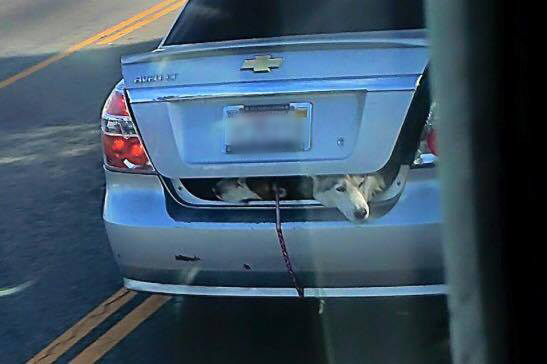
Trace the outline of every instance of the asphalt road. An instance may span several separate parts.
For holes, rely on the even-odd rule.
[[[122,286],[121,281],[107,242],[101,218],[101,207],[104,188],[98,129],[99,112],[108,93],[120,77],[119,56],[153,49],[170,26],[178,11],[173,11],[107,45],[92,44],[0,89],[0,363],[26,362]],[[433,299],[418,302],[410,298],[394,302],[383,299],[363,300],[349,299],[327,300],[321,315],[316,300],[190,298],[174,297],[105,354],[101,362],[112,363],[178,362],[183,363],[250,362],[297,363],[449,363],[446,308]],[[158,3],[144,0],[0,0],[0,82]],[[59,357],[59,362],[68,362],[146,299],[150,295],[139,294]],[[6,288],[23,288],[12,293]]]

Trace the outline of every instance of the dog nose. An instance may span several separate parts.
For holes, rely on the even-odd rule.
[[[354,211],[354,216],[357,220],[361,220],[365,219],[368,215],[368,213],[367,209],[363,208],[362,208]]]

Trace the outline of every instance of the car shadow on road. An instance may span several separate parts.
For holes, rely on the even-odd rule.
[[[196,297],[176,297],[119,344],[104,358],[106,362],[118,362],[122,361],[143,363],[153,361],[165,363],[187,362],[192,363],[245,363],[249,362],[270,363],[450,363],[445,302],[443,298],[430,297],[425,299],[405,298],[393,299],[375,298],[327,299],[320,313],[320,301],[315,299],[243,298]]]

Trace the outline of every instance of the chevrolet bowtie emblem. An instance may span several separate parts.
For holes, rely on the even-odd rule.
[[[282,63],[283,59],[281,58],[272,58],[271,55],[260,55],[262,56],[257,56],[253,59],[244,60],[240,70],[251,70],[256,73],[261,72],[271,72],[271,69],[280,67]]]

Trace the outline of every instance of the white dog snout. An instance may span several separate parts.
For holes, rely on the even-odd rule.
[[[354,216],[356,220],[363,220],[367,218],[368,218],[369,212],[368,208],[359,208],[354,211]]]

